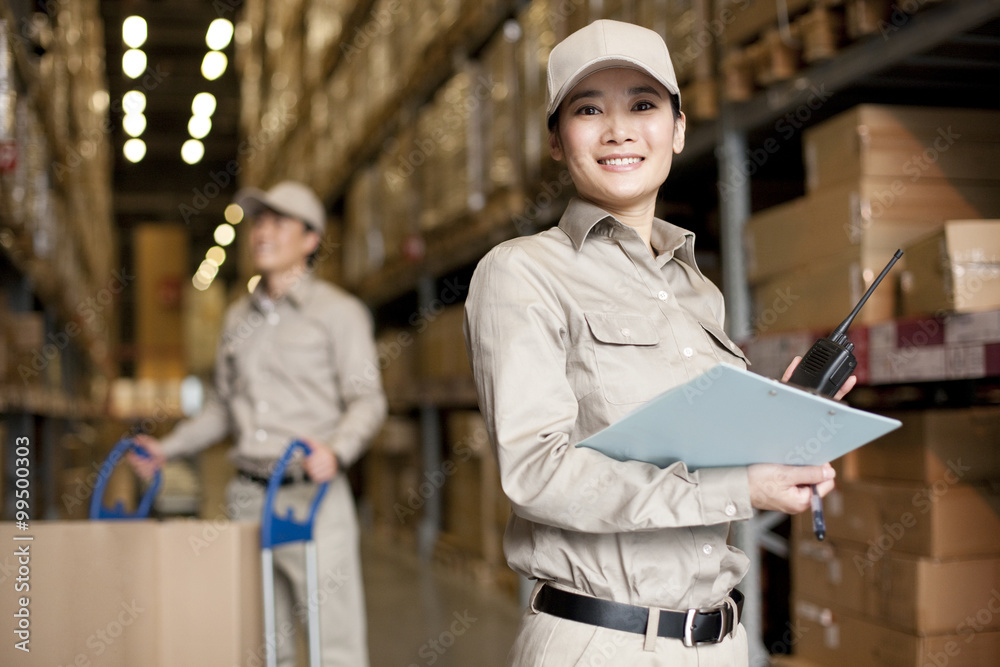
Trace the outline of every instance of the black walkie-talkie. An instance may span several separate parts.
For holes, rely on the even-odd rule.
[[[847,330],[870,296],[896,262],[904,253],[898,248],[893,257],[873,283],[846,319],[827,337],[818,340],[804,356],[791,376],[789,383],[825,396],[834,396],[857,367],[857,361],[853,353],[854,345],[846,336]]]

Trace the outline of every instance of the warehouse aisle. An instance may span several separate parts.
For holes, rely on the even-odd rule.
[[[502,667],[520,619],[520,610],[517,604],[495,591],[474,584],[467,579],[450,576],[444,566],[425,563],[409,550],[367,536],[361,541],[369,624],[369,642],[372,667],[417,667],[428,665],[443,667]]]

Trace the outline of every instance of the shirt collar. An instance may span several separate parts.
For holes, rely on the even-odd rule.
[[[596,205],[574,197],[567,206],[558,226],[571,240],[576,250],[580,251],[589,236],[601,222],[607,220],[613,224],[623,225],[610,214]],[[694,263],[694,233],[654,217],[651,238],[653,247],[657,249],[660,256],[665,254],[671,256],[676,254],[687,263]]]
[[[305,303],[310,286],[314,280],[311,272],[306,271],[278,301],[286,301],[295,308],[299,308]],[[272,309],[277,301],[270,299],[261,280],[255,288],[251,295],[251,300],[255,307],[264,312]]]

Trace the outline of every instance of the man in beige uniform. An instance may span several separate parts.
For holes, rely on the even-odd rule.
[[[312,455],[291,465],[275,504],[282,516],[287,506],[303,521],[320,482],[331,482],[315,523],[318,560],[322,663],[327,667],[355,667],[368,665],[365,612],[358,547],[358,528],[352,494],[344,470],[360,457],[383,421],[387,407],[381,385],[370,314],[360,301],[333,285],[315,279],[308,270],[309,258],[317,251],[325,226],[325,212],[317,197],[302,184],[286,181],[265,192],[250,189],[239,192],[236,200],[253,219],[250,237],[254,262],[262,278],[253,293],[237,301],[227,312],[216,361],[215,393],[198,416],[180,424],[161,442],[144,435],[137,439],[152,453],[151,459],[129,458],[140,473],[148,476],[169,457],[193,453],[232,434],[235,444],[231,457],[239,472],[227,490],[228,507],[233,519],[256,520],[260,518],[269,474],[292,440],[301,439],[311,447]],[[275,548],[278,664],[289,667],[295,664],[295,629],[307,615],[302,544]],[[263,649],[255,658],[263,663]]]
[[[549,116],[553,157],[565,161],[580,197],[572,200],[556,228],[496,246],[477,266],[466,305],[466,334],[482,410],[498,457],[502,484],[513,508],[504,539],[505,556],[513,570],[538,581],[508,660],[511,666],[731,667],[748,664],[746,635],[738,620],[739,593],[734,590],[749,566],[745,555],[727,544],[730,522],[751,518],[754,507],[793,512],[808,508],[809,490],[798,485],[816,483],[824,494],[832,488],[832,468],[772,466],[688,470],[682,462],[663,469],[636,461],[620,462],[577,444],[659,394],[723,363],[746,368],[745,356],[723,331],[724,298],[695,263],[694,235],[653,216],[657,192],[685,138],[677,82],[663,40],[650,30],[614,21],[598,21],[556,45],[549,60]]]

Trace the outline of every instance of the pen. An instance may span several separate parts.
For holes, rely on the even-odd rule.
[[[822,504],[822,500],[818,492],[816,484],[811,485],[812,495],[811,502],[813,518],[813,528],[816,538],[820,541],[824,540],[826,530]]]

